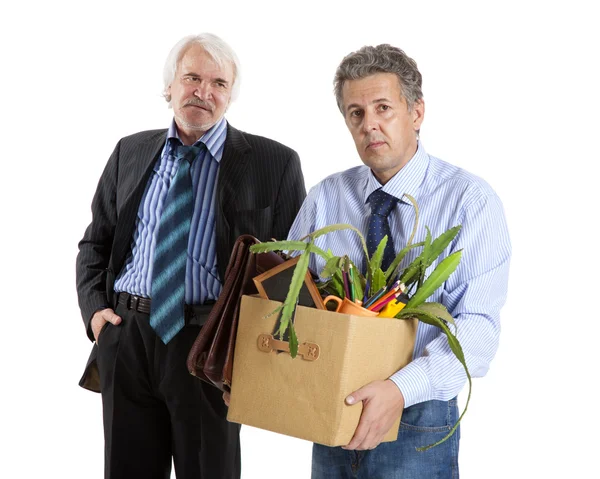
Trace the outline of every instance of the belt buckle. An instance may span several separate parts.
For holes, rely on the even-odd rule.
[[[127,306],[129,310],[133,310],[138,311],[139,297],[134,295],[130,295],[128,299],[128,304]]]

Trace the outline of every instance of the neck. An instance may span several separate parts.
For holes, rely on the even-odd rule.
[[[207,130],[194,130],[184,129],[177,125],[177,130],[179,137],[184,145],[188,146],[193,144],[205,134]]]
[[[186,124],[179,118],[175,117],[175,122],[178,134],[183,144],[187,146],[192,145],[197,141],[209,130],[217,123],[206,125],[201,125],[199,126]]]
[[[409,155],[405,155],[406,160],[402,162],[394,168],[389,169],[385,170],[380,170],[376,171],[372,169],[371,170],[373,174],[382,185],[384,185],[389,181],[403,168],[407,165],[409,161],[413,158],[416,153],[418,149],[418,142],[408,150],[413,152]]]

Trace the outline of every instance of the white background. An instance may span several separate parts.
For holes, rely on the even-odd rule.
[[[460,465],[462,478],[597,477],[598,428],[596,351],[598,346],[597,270],[598,164],[598,25],[592,1],[414,2],[301,2],[128,2],[4,2],[0,8],[2,172],[0,177],[2,325],[0,331],[0,475],[4,478],[102,478],[103,446],[100,397],[76,386],[90,350],[79,314],[74,284],[76,246],[91,217],[89,205],[101,171],[119,137],[142,130],[167,127],[172,116],[161,96],[162,64],[171,46],[183,35],[207,31],[221,35],[237,52],[244,68],[241,95],[226,116],[237,128],[276,139],[299,151],[308,187],[329,174],[360,163],[331,92],[333,73],[342,56],[367,44],[392,43],[415,58],[423,75],[426,113],[421,137],[428,152],[486,178],[503,199],[514,248],[508,303],[504,309],[500,350],[487,377],[475,381],[472,404],[462,426]],[[309,478],[311,447],[307,442],[245,427],[242,434],[243,478],[272,477]]]

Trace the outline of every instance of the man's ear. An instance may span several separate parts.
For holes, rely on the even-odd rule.
[[[423,99],[419,99],[414,103],[412,111],[413,121],[413,127],[415,131],[419,131],[422,123],[424,119],[425,109],[425,104]]]

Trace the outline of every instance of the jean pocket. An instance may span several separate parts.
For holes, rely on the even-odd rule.
[[[402,415],[400,428],[419,432],[448,432],[456,422],[458,409],[456,399],[448,401],[442,401],[432,400],[416,404],[405,409]]]

